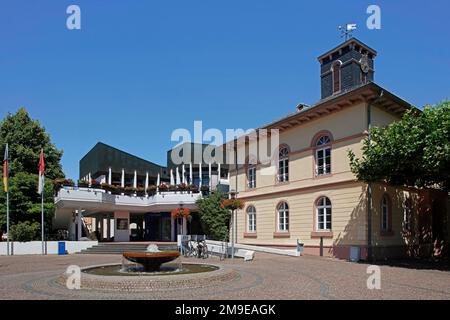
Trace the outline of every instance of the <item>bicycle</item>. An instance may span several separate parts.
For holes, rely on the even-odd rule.
[[[206,239],[202,239],[197,241],[197,258],[201,258],[206,259],[209,257],[209,252],[208,247],[206,243]]]

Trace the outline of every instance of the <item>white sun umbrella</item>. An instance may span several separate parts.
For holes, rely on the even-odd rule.
[[[193,182],[193,176],[192,163],[190,163],[189,172],[189,182],[192,186]]]
[[[186,165],[182,164],[182,183],[186,183],[185,174],[185,166]]]
[[[170,185],[174,185],[175,184],[174,180],[173,169],[170,169]]]
[[[199,186],[202,186],[202,165],[200,162],[199,167]]]
[[[176,167],[176,185],[178,185],[182,182],[180,182],[180,176],[179,169],[180,168]]]

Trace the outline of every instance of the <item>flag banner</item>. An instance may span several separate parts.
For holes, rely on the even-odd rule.
[[[44,189],[44,162],[43,149],[41,149],[39,164],[39,178],[38,193],[41,195]]]
[[[4,191],[7,192],[8,190],[8,173],[9,175],[8,169],[9,171],[8,164],[8,144],[6,144],[5,153],[4,152],[3,170],[3,181]]]

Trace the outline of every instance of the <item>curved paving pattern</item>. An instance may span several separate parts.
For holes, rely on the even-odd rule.
[[[300,258],[280,256],[258,253],[254,261],[230,260],[220,261],[215,257],[200,262],[219,265],[221,269],[210,273],[196,274],[197,280],[179,275],[170,278],[172,282],[177,276],[182,281],[164,285],[163,280],[145,291],[145,284],[131,285],[117,285],[114,290],[104,290],[96,278],[82,276],[82,290],[70,290],[66,288],[63,274],[69,265],[78,265],[82,267],[93,265],[120,263],[121,257],[117,255],[26,256],[0,257],[0,299],[218,299],[434,299],[450,299],[450,272],[429,270],[417,270],[385,266],[381,266],[381,290],[368,290],[366,284],[368,275],[366,271],[367,265],[351,263],[332,259],[305,256]],[[192,257],[188,262],[196,262]]]

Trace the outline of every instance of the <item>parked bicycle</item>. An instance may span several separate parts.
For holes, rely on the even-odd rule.
[[[208,248],[206,243],[206,239],[205,238],[201,240],[198,240],[197,243],[197,258],[200,258],[207,259],[209,256]]]

